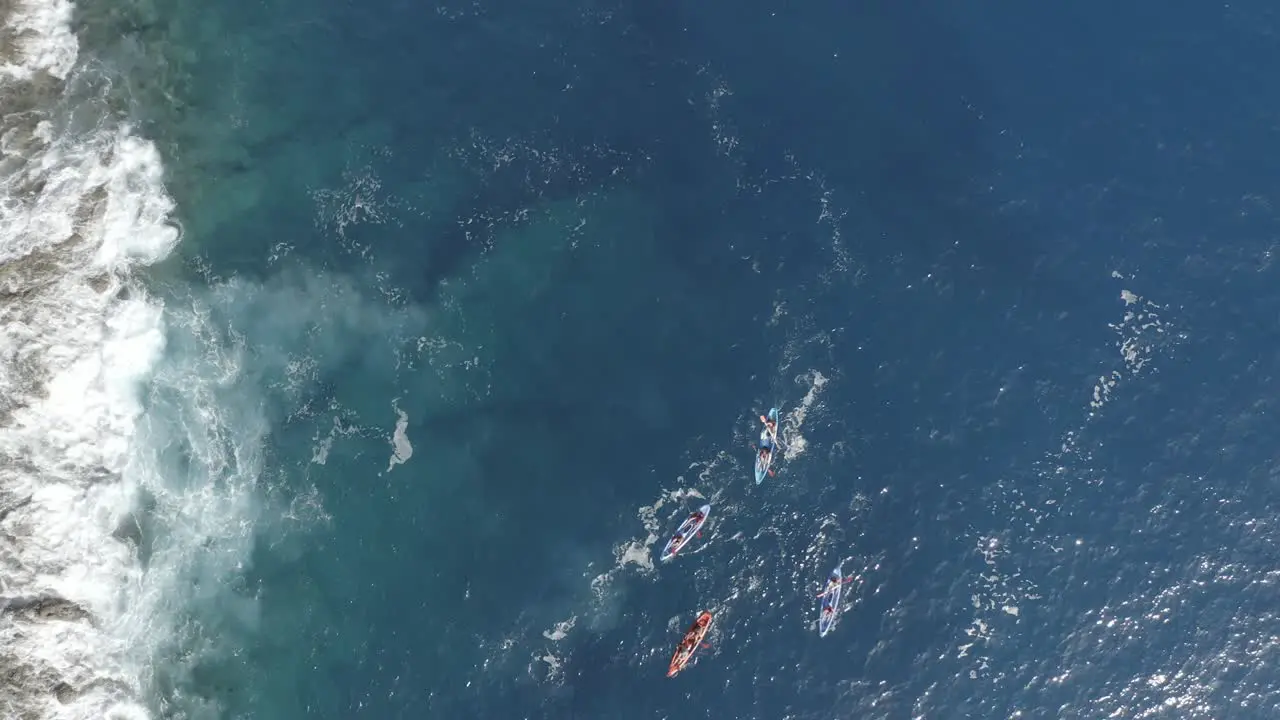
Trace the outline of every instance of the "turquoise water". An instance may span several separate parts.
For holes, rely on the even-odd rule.
[[[186,219],[180,263],[210,284],[193,299],[209,306],[209,326],[226,329],[221,345],[238,346],[238,376],[252,385],[267,432],[255,496],[277,506],[256,512],[255,548],[228,590],[189,605],[202,652],[160,667],[156,688],[179,708],[195,701],[217,713],[280,716],[504,711],[512,699],[537,690],[548,672],[529,640],[593,599],[582,573],[609,558],[620,532],[632,532],[634,507],[653,501],[655,474],[674,467],[667,453],[619,467],[638,439],[684,453],[688,418],[704,416],[689,403],[725,407],[753,374],[740,357],[765,347],[754,331],[773,306],[741,248],[697,253],[690,229],[670,235],[700,209],[656,204],[689,150],[730,172],[735,159],[717,153],[706,97],[716,84],[652,60],[643,38],[615,51],[653,82],[679,76],[680,86],[621,88],[585,68],[565,67],[530,99],[469,92],[484,76],[416,78],[425,91],[405,105],[390,105],[408,83],[395,20],[365,9],[335,8],[330,15],[287,20],[297,32],[282,33],[271,18],[235,19],[249,36],[213,62],[190,68],[190,88],[223,87],[176,129],[175,196],[203,210]],[[451,50],[414,59],[418,66],[468,66],[496,74],[575,52],[590,60],[604,38],[625,38],[624,25],[593,37],[593,20],[568,9],[583,34],[551,52],[527,37],[504,69],[492,67],[493,38],[471,17],[421,16]],[[333,71],[349,78],[347,97],[332,97],[332,82],[318,82],[312,53],[342,41]],[[568,119],[586,126],[558,127],[547,117],[604,102],[620,104],[618,118]],[[734,199],[733,177],[686,178],[706,198]],[[393,466],[389,437],[402,411],[414,455]],[[270,520],[297,493],[304,499],[296,528]],[[650,138],[655,118],[699,129],[697,140],[673,126]],[[284,107],[255,105],[283,84],[291,89]],[[289,141],[260,140],[275,124],[291,127]],[[237,144],[211,158],[210,134]],[[298,46],[296,66],[283,57],[282,35]],[[563,82],[585,85],[579,96],[561,100]],[[746,309],[726,288],[761,296]],[[628,112],[656,102],[649,118],[627,118]],[[688,346],[686,338],[714,335],[727,340]],[[672,373],[671,347],[679,347],[681,373]],[[606,615],[594,621],[603,629],[621,622]],[[254,61],[280,58],[269,73]],[[707,272],[726,259],[730,272]]]
[[[0,433],[0,451],[34,480],[0,484],[0,528],[28,544],[0,556],[20,573],[1,599],[2,632],[46,627],[20,615],[29,597],[63,596],[98,621],[57,646],[108,662],[64,679],[80,698],[30,682],[50,717],[740,717],[1270,717],[1275,708],[1271,406],[1272,210],[1266,160],[1275,98],[1265,92],[1273,14],[1257,2],[1225,9],[1084,6],[993,11],[952,4],[512,3],[196,3],[161,0],[77,9],[83,104],[66,137],[117,127],[154,144],[172,206],[155,205],[175,240],[130,266],[72,265],[62,273],[107,299],[53,320],[5,300],[6,325],[89,339],[39,350],[109,360],[86,386],[116,399],[85,415],[84,443],[63,442],[70,392],[26,390]],[[65,546],[106,548],[86,576],[38,539],[62,501],[71,521],[109,531]],[[758,415],[777,405],[788,450],[763,485],[750,478]],[[663,678],[671,651],[700,609],[716,613],[708,649],[674,681]],[[815,592],[839,562],[853,581],[834,631],[819,640]],[[683,516],[706,501],[714,507],[703,537],[665,565],[654,557]],[[161,191],[142,173],[100,192],[109,199]],[[4,235],[7,289],[30,264]],[[33,356],[30,343],[4,356],[5,388]],[[64,296],[39,288],[10,294],[42,309]],[[60,443],[47,459],[26,427]],[[104,139],[102,158],[135,157]],[[89,201],[68,205],[86,230]],[[37,185],[5,183],[11,199]]]

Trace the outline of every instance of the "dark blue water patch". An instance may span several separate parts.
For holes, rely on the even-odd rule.
[[[933,19],[904,32],[892,32],[907,21],[891,9],[860,16],[854,31],[875,38],[893,37],[891,48],[848,40],[845,48],[869,54],[885,49],[885,56],[862,65],[890,75],[898,65],[925,65],[923,73],[914,67],[896,82],[842,82],[844,69],[819,62],[812,41],[798,53],[748,52],[741,46],[716,47],[716,37],[729,38],[745,24],[767,29],[770,41],[800,47],[798,36],[813,24],[791,25],[756,9],[734,14],[734,21],[701,29],[719,53],[703,50],[722,65],[733,94],[721,100],[725,116],[758,122],[770,117],[770,126],[743,130],[747,167],[767,167],[789,153],[825,178],[850,216],[841,224],[856,248],[855,260],[868,276],[915,287],[927,286],[967,316],[961,321],[986,323],[972,302],[1026,330],[1009,345],[1027,347],[1029,354],[1051,359],[1059,350],[1039,329],[1050,322],[1066,335],[1083,335],[1096,329],[1086,320],[1114,298],[1116,288],[1105,284],[1108,269],[1081,272],[1086,263],[1096,265],[1097,258],[1083,257],[1078,248],[1092,246],[1035,216],[1058,217],[1077,211],[1037,197],[1037,205],[1022,209],[986,186],[999,183],[1000,139],[997,128],[964,103],[986,104],[988,77],[973,66],[963,31]],[[778,254],[808,254],[811,248],[786,234],[796,229],[779,190],[778,206],[768,197],[751,197],[748,203],[765,205],[768,210],[734,207],[734,216],[762,218],[756,223],[773,231]],[[895,316],[887,296],[882,294],[871,315]],[[822,107],[808,117],[777,117],[780,112]],[[817,90],[805,82],[787,82],[779,76],[822,79]],[[862,93],[861,103],[844,109],[838,100]],[[869,126],[881,114],[887,115],[885,128]],[[866,157],[879,152],[881,160]]]
[[[1273,64],[1275,48],[1230,23],[1228,8],[1183,8],[1170,12],[1151,6],[1132,6],[1122,11],[1084,4],[1049,15],[1015,12],[983,19],[979,31],[990,38],[980,62],[992,73],[1000,75],[1002,96],[1025,98],[1025,102],[1005,104],[1012,110],[1003,118],[1032,142],[1066,142],[1077,151],[1057,158],[1067,183],[1081,173],[1142,172],[1150,180],[1168,179],[1169,164],[1192,153],[1213,154],[1268,132],[1251,119],[1273,100],[1250,90],[1260,69]],[[1090,38],[1087,46],[1067,45],[1049,40],[1063,32]],[[1247,159],[1245,166],[1230,174],[1237,180],[1257,180]],[[956,20],[973,28],[977,18],[971,15]]]
[[[887,7],[728,8],[711,4],[688,9],[703,51],[734,93],[722,100],[726,115],[743,124],[742,133],[776,153],[794,154],[800,165],[822,174],[828,182],[859,200],[858,212],[871,212],[890,233],[889,242],[876,246],[932,258],[958,238],[967,242],[961,253],[974,253],[980,264],[1026,271],[1038,255],[1030,218],[1008,217],[996,212],[1001,201],[983,192],[997,170],[994,156],[998,135],[970,106],[990,105],[989,77],[975,69],[969,39],[938,13],[911,5]],[[738,41],[745,35],[760,40],[749,46]]]

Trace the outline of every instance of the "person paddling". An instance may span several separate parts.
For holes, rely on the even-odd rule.
[[[854,576],[851,576],[843,578],[830,578],[827,585],[824,590],[817,594],[819,598],[827,596],[838,587],[843,584],[854,580]]]
[[[761,433],[759,443],[759,456],[762,466],[768,466],[770,462],[770,457],[776,444],[775,440],[776,436],[776,421],[775,421],[761,414],[760,419],[765,426]],[[768,474],[773,475],[772,468]]]

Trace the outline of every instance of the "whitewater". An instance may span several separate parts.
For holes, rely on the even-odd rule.
[[[193,572],[212,576],[243,561],[245,533],[226,533],[226,523],[249,506],[249,480],[210,491],[209,477],[252,478],[258,464],[251,450],[261,430],[250,418],[235,435],[219,432],[210,388],[235,384],[235,354],[205,349],[192,361],[166,360],[171,344],[196,343],[208,332],[191,306],[176,312],[143,284],[143,272],[169,256],[181,239],[157,147],[135,132],[107,70],[83,56],[72,27],[73,6],[64,0],[0,2],[0,705],[0,717],[133,720],[160,714],[199,715],[166,705],[165,687],[177,684],[156,661],[179,640],[180,612]],[[217,539],[198,563],[189,549]],[[183,448],[183,472],[170,465],[174,447]]]

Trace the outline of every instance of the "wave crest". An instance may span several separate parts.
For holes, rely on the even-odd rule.
[[[0,118],[0,677],[6,678],[0,697],[0,717],[144,718],[127,635],[122,632],[126,592],[138,569],[134,548],[116,532],[133,496],[125,481],[135,424],[141,413],[140,388],[165,348],[161,309],[134,277],[133,270],[165,258],[181,234],[168,218],[174,207],[162,184],[163,169],[157,149],[104,109],[102,86],[78,61],[78,44],[70,26],[70,2],[18,2],[0,9],[0,100],[7,111]]]

